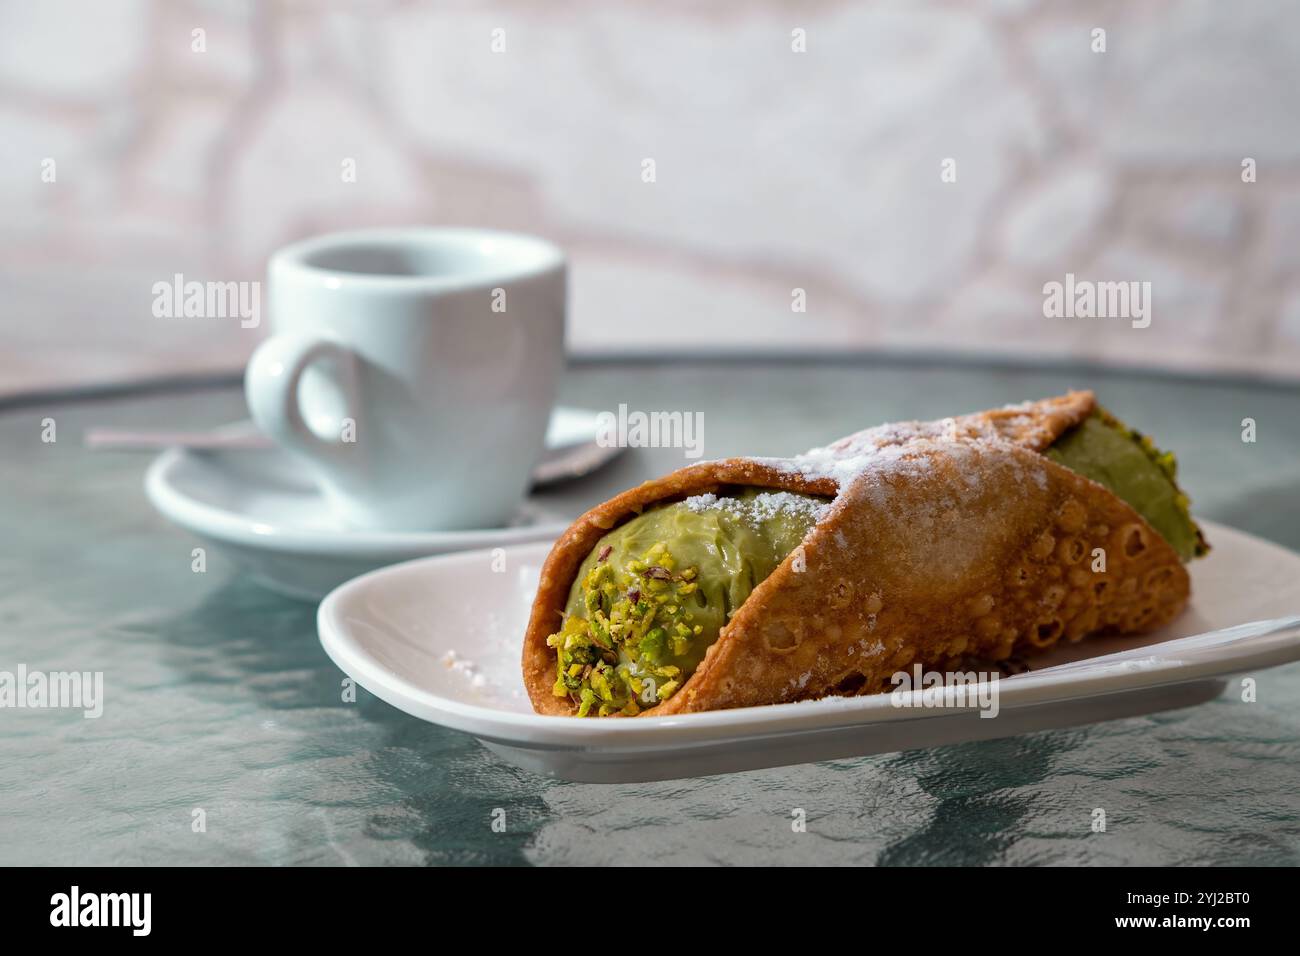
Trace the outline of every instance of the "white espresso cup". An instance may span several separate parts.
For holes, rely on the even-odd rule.
[[[336,518],[347,527],[381,530],[450,530],[500,526],[508,521],[526,491],[533,467],[540,455],[564,355],[566,264],[562,252],[550,242],[525,235],[474,229],[400,228],[331,234],[288,246],[273,255],[268,268],[270,335],[252,355],[245,378],[246,397],[254,422],[277,444],[298,458],[315,478]]]

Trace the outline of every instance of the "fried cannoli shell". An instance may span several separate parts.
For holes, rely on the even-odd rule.
[[[577,706],[554,693],[556,656],[545,640],[558,629],[578,568],[603,534],[652,505],[740,485],[835,497],[835,502],[792,554],[756,588],[723,629],[698,668],[670,699],[644,711],[642,715],[666,715],[888,690],[891,675],[916,665],[947,670],[973,658],[992,662],[1099,632],[1140,633],[1161,626],[1182,611],[1189,594],[1189,578],[1175,551],[1138,513],[1111,492],[1040,454],[1095,407],[1092,392],[1073,392],[1058,398],[927,423],[890,424],[851,436],[817,452],[791,459],[734,459],[696,464],[618,495],[581,516],[556,543],[544,565],[524,643],[523,675],[534,709],[542,714],[573,715]]]

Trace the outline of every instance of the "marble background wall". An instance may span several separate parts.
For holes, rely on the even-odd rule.
[[[654,350],[946,350],[1300,377],[1300,7],[1290,2],[969,0],[942,2],[591,0],[435,2],[288,0],[2,0],[0,13],[0,388],[238,366],[260,333],[229,319],[157,319],[151,314],[152,284],[165,279],[256,280],[274,246],[320,230],[371,224],[456,222],[536,231],[560,241],[573,255],[570,349],[577,354]],[[1094,279],[1151,281],[1154,299],[1150,328],[1114,320],[1044,318],[1042,286],[1069,273]],[[806,312],[791,311],[793,289],[806,290]],[[956,160],[956,182],[941,181],[944,159]],[[1242,182],[1243,159],[1256,161],[1256,182]],[[1106,52],[1095,52],[1094,28],[1106,30]],[[642,181],[646,158],[655,160],[655,182]]]

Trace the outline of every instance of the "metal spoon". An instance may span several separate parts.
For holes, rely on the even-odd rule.
[[[89,449],[101,451],[159,451],[175,447],[197,452],[274,449],[275,445],[250,422],[240,422],[221,428],[203,431],[183,430],[155,430],[91,428],[84,433],[84,443]],[[550,486],[583,477],[599,468],[621,453],[622,447],[603,446],[593,440],[546,448],[541,459],[534,468],[532,484],[533,489]]]

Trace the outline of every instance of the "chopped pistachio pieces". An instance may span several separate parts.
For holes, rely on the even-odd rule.
[[[694,588],[685,577],[671,573],[673,560],[663,543],[658,543],[638,560],[628,563],[628,571],[619,575],[609,563],[598,563],[588,571],[581,582],[587,618],[568,614],[560,631],[548,637],[548,644],[558,650],[557,680],[553,690],[557,697],[572,697],[578,704],[578,716],[622,714],[630,715],[669,697],[680,686],[681,668],[670,662],[671,657],[683,657],[689,649],[681,642],[694,633],[688,621],[693,615],[675,595],[683,588]],[[648,594],[641,586],[647,577],[660,587]],[[666,572],[667,579],[648,573],[655,569]]]
[[[770,574],[801,541],[820,515],[824,499],[752,489],[727,497],[708,496],[654,507],[604,535],[578,571],[561,629],[547,639],[557,654],[556,696],[571,698],[579,716],[634,715],[672,696],[693,673],[727,621],[759,583]]]

